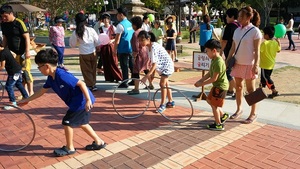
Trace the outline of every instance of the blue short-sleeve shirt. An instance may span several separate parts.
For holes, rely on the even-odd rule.
[[[75,76],[68,72],[62,69],[58,68],[57,67],[55,74],[55,79],[51,78],[53,77],[49,75],[43,87],[44,88],[52,88],[57,95],[62,99],[69,108],[70,109],[68,110],[73,112],[85,109],[86,100],[81,90],[78,86],[76,86],[79,80]],[[93,95],[89,89],[88,91],[91,98],[91,102],[94,103],[95,99]]]

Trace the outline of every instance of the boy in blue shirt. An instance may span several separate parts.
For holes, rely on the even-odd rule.
[[[212,124],[207,125],[208,130],[224,130],[224,122],[228,119],[229,115],[228,113],[224,113],[222,109],[222,107],[224,103],[224,99],[226,95],[229,85],[226,74],[226,67],[225,63],[223,59],[220,55],[219,52],[221,48],[221,45],[219,41],[212,39],[211,39],[206,42],[204,46],[207,54],[210,59],[212,59],[209,72],[193,85],[196,87],[198,87],[213,83],[213,86],[207,98],[208,105],[209,103],[212,108],[213,113],[215,120],[216,121]]]
[[[95,99],[90,90],[89,90],[84,82],[78,79],[68,72],[63,69],[57,67],[58,56],[52,49],[42,50],[38,52],[35,58],[35,61],[41,73],[48,77],[42,89],[41,89],[28,98],[20,101],[19,103],[26,103],[35,99],[41,96],[48,91],[49,88],[52,88],[57,95],[62,99],[69,108],[67,112],[62,121],[64,127],[67,144],[61,148],[53,150],[56,156],[63,156],[67,155],[74,154],[76,151],[73,144],[73,127],[79,126],[94,140],[92,144],[85,147],[86,150],[99,150],[105,147],[106,143],[97,135],[93,129],[89,124],[90,114],[91,116],[91,111],[90,111],[93,106]]]

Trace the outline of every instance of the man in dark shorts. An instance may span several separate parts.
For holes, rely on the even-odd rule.
[[[3,37],[3,47],[7,47],[12,51],[17,54],[16,59],[16,60],[22,67],[23,75],[23,84],[29,95],[33,95],[33,78],[30,71],[31,67],[30,54],[30,39],[28,31],[26,26],[23,21],[19,19],[14,16],[12,7],[6,4],[2,6],[1,5],[0,12],[2,19],[2,23],[1,25]]]
[[[220,53],[221,56],[223,52],[224,53],[226,60],[227,58],[232,45],[233,39],[233,35],[235,30],[240,26],[238,22],[236,20],[238,16],[238,9],[234,8],[231,8],[226,11],[226,18],[227,24],[224,30],[221,46],[222,46],[222,49]],[[235,97],[235,94],[233,90],[235,86],[235,82],[233,77],[230,75],[231,71],[231,68],[227,68],[226,72],[227,78],[229,82],[229,88],[227,94],[228,95],[234,97]]]

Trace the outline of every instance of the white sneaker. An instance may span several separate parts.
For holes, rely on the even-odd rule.
[[[16,103],[17,102],[12,102],[12,104],[10,105],[4,106],[3,109],[5,110],[9,110],[13,108],[18,107]]]

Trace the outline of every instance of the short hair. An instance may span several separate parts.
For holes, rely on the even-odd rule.
[[[8,5],[9,4],[5,4],[1,6],[0,10],[0,14],[9,13],[13,13],[14,12],[12,6]]]
[[[108,13],[105,13],[101,14],[100,20],[101,19],[102,20],[106,19],[110,19],[111,17],[112,16]]]
[[[150,39],[151,42],[156,42],[157,40],[155,36],[152,32],[148,32],[144,30],[143,30],[139,32],[138,37],[139,38],[146,39]]]
[[[137,28],[138,29],[142,27],[143,23],[143,22],[140,16],[136,16],[132,18],[131,19],[132,25],[135,25]]]
[[[214,39],[212,39],[208,40],[205,44],[204,47],[212,50],[215,49],[218,51],[221,49],[221,45],[219,41]]]
[[[226,11],[226,15],[228,15],[228,17],[232,18],[233,15],[234,19],[237,19],[238,17],[238,12],[239,12],[237,8],[230,8]]]
[[[119,14],[124,14],[122,15],[127,16],[128,13],[126,8],[121,6],[121,7],[118,8],[117,11]]]
[[[161,25],[159,20],[155,20],[154,23],[155,24],[157,24],[160,28]]]
[[[147,20],[149,17],[146,15],[143,16],[143,21]]]
[[[275,33],[275,28],[272,26],[266,26],[263,30],[264,34],[268,35],[270,37],[268,38],[273,38]]]
[[[56,64],[57,66],[58,60],[58,54],[52,49],[45,49],[47,50],[43,50],[39,51],[35,57],[35,63],[38,64],[45,64],[47,63],[55,66]]]

